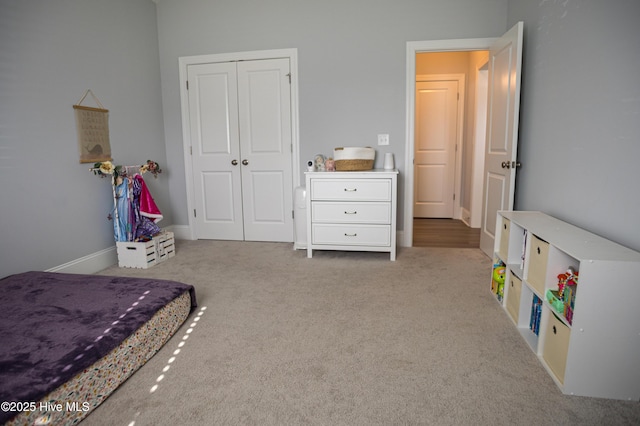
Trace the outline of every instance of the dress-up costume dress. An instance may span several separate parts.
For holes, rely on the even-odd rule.
[[[143,236],[153,236],[161,231],[159,227],[156,223],[160,221],[163,217],[148,189],[144,180],[141,175],[137,174],[133,179],[134,183],[133,188],[136,228],[134,234],[136,238]]]
[[[116,217],[114,219],[114,239],[119,242],[126,241],[133,241],[141,237],[151,237],[162,231],[157,224],[163,217],[160,211],[154,201],[141,175],[137,174],[132,178],[123,178],[121,183],[114,188]]]
[[[121,183],[115,186],[115,196],[116,204],[115,206],[116,214],[114,218],[114,237],[117,242],[132,241],[131,237],[130,214],[130,205],[128,184],[129,180],[125,177]]]

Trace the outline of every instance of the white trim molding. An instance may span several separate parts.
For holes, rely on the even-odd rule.
[[[189,65],[226,62],[283,58],[288,58],[290,62],[291,82],[291,115],[292,137],[292,169],[293,185],[291,189],[291,194],[300,184],[300,157],[299,134],[299,101],[297,48],[292,48],[282,49],[255,51],[189,56],[179,58],[179,70],[180,92],[183,139],[183,155],[185,163],[185,170],[188,216],[188,235],[180,235],[186,239],[192,240],[196,239],[194,218],[191,213],[195,207],[194,190],[192,179],[193,173],[190,150],[191,138],[189,122],[189,109],[187,85]]]
[[[402,246],[411,247],[413,242],[414,164],[413,166],[414,154],[415,98],[416,82],[416,54],[423,52],[473,51],[478,50],[488,50],[497,38],[478,38],[476,39],[462,39],[419,41],[413,41],[407,42],[406,49],[406,130],[405,155],[404,215],[403,222],[404,226]]]
[[[45,272],[56,272],[82,274],[94,274],[111,266],[118,263],[115,243],[113,246],[63,264],[46,270]]]

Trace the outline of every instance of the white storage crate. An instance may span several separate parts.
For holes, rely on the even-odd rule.
[[[174,234],[171,232],[164,232],[145,242],[116,242],[119,267],[137,268],[146,269],[175,256],[175,247]]]

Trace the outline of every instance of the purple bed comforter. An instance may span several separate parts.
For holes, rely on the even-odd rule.
[[[146,322],[162,307],[187,291],[191,292],[192,310],[196,305],[194,286],[172,281],[135,278],[38,272],[28,272],[7,277],[0,280],[0,401],[36,402],[84,369],[99,360]],[[0,425],[17,414],[0,411]]]

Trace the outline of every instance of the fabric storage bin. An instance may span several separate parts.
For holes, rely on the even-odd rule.
[[[506,304],[507,310],[512,318],[517,325],[519,318],[520,303],[521,295],[522,284],[521,279],[517,278],[511,271],[510,276],[508,283],[507,298]]]
[[[508,255],[509,242],[510,232],[510,220],[504,217],[502,218],[499,250],[499,255],[504,262],[507,263],[509,262]]]
[[[549,244],[543,240],[532,234],[527,274],[526,276],[526,280],[538,293],[538,294],[542,299],[545,295],[545,286],[549,248]]]
[[[564,376],[566,367],[566,363],[569,345],[570,332],[570,328],[566,325],[554,314],[550,312],[545,335],[543,353],[543,357],[549,367],[561,383],[564,383]]]

